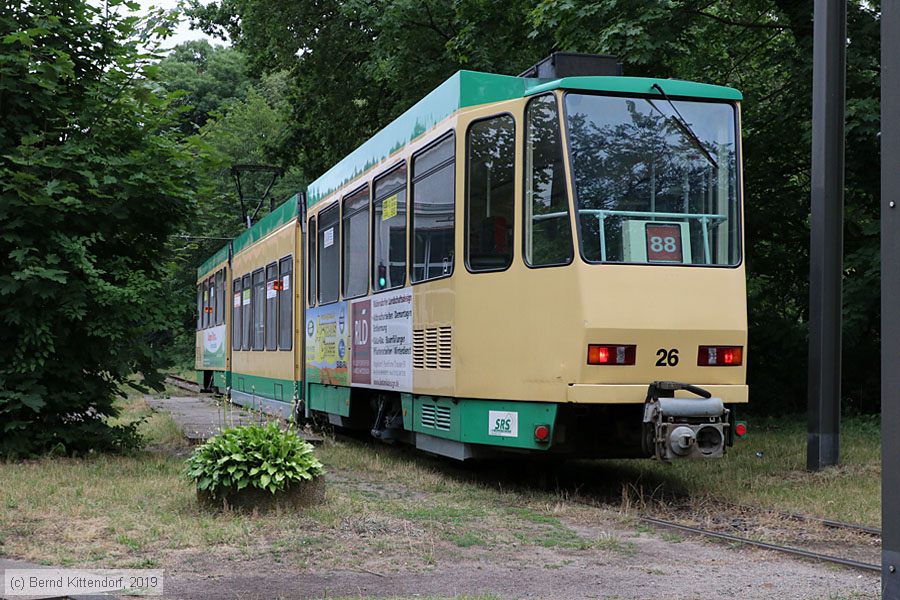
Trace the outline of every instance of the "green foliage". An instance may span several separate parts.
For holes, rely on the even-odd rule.
[[[0,185],[0,414],[0,455],[25,455],[53,449],[69,452],[127,448],[137,443],[134,426],[106,424],[107,417],[117,414],[112,401],[123,385],[139,386],[127,377],[140,371],[145,386],[162,387],[157,368],[165,365],[173,313],[168,297],[173,293],[169,238],[193,212],[195,185],[191,174],[198,158],[179,144],[174,114],[166,98],[155,93],[147,48],[168,26],[165,15],[157,13],[144,21],[118,15],[125,7],[121,1],[111,0],[106,10],[78,0],[8,3],[0,16]]]
[[[495,2],[484,0],[393,0],[377,3],[360,0],[329,0],[313,3],[248,0],[221,0],[209,4],[195,0],[190,13],[208,31],[227,32],[256,72],[288,72],[290,114],[284,139],[273,152],[313,179],[460,68],[516,74],[553,50],[614,54],[623,61],[627,75],[680,78],[734,86],[744,92],[742,120],[750,340],[750,383],[755,407],[793,411],[804,407],[806,386],[812,30],[813,0],[554,0]],[[876,4],[853,0],[848,5],[847,135],[846,178],[844,377],[845,405],[858,412],[879,409],[877,348],[879,343],[878,170],[879,23]]]
[[[252,84],[243,53],[228,47],[214,46],[205,40],[193,40],[176,46],[159,64],[159,82],[168,92],[181,92],[176,105],[185,108],[181,117],[185,133],[192,133],[207,122],[213,113],[220,112],[233,102],[245,97]]]
[[[284,74],[279,72],[263,76],[258,82],[246,78],[240,85],[243,96],[228,99],[217,105],[208,104],[208,120],[187,140],[195,150],[207,159],[197,164],[196,179],[206,191],[198,204],[198,210],[185,234],[196,237],[181,242],[177,274],[177,305],[179,312],[175,356],[179,364],[192,364],[195,350],[196,267],[226,243],[223,239],[207,239],[203,238],[233,238],[244,229],[234,182],[229,170],[232,164],[282,164],[276,153],[284,145],[289,111],[286,100],[287,88]],[[305,188],[305,179],[295,166],[289,169],[274,185],[269,196],[277,204]],[[254,209],[270,181],[270,174],[242,176],[242,187],[246,202]],[[197,99],[197,90],[181,90],[189,92],[178,100],[193,101]],[[257,219],[268,213],[268,201],[261,208]],[[169,89],[178,90],[181,83],[165,84]],[[184,109],[191,111],[190,105],[184,105]]]
[[[486,0],[455,2],[448,0],[396,0],[374,3],[363,0],[328,0],[310,3],[275,0],[274,4],[247,0],[224,0],[208,3],[195,0],[190,13],[208,32],[226,32],[247,55],[252,70],[289,72],[291,113],[286,137],[279,154],[287,164],[297,164],[310,179],[316,177],[460,68],[515,73],[544,56],[551,48],[552,41],[544,33],[526,40],[523,20],[531,3],[520,0],[499,3]]]
[[[290,485],[314,479],[323,473],[323,465],[315,456],[311,445],[296,434],[292,429],[282,430],[276,422],[265,425],[247,425],[227,429],[195,449],[187,461],[187,476],[196,482],[199,490],[208,491],[215,497],[249,487],[253,487],[273,493],[286,489]]]

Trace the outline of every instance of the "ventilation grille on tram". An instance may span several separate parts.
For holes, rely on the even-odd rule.
[[[452,329],[449,325],[435,328],[416,329],[413,333],[413,368],[428,370],[450,369],[452,362]]]
[[[451,411],[449,407],[425,403],[421,409],[421,426],[444,431],[449,431],[451,426]]]

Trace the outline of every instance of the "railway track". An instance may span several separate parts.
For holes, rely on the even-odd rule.
[[[828,563],[835,564],[871,573],[881,573],[881,565],[866,562],[849,558],[814,551],[794,546],[769,542],[686,524],[648,515],[638,515],[637,519],[646,524],[673,531],[717,539]],[[844,530],[880,538],[881,530],[873,527],[807,515],[772,510],[762,508],[737,505],[742,509],[749,511],[767,512],[778,515],[788,520],[819,524],[827,528]],[[597,503],[574,499],[575,502],[596,508],[602,506]]]
[[[851,531],[874,536],[880,538],[882,534],[881,529],[874,527],[814,516],[796,513],[763,508],[738,504],[728,504],[738,509],[749,511],[766,512],[777,515],[784,519],[803,522],[817,523],[827,528]]]
[[[166,380],[169,383],[177,387],[187,390],[199,393],[200,391],[200,386],[196,382],[173,375],[167,375]]]
[[[772,543],[721,532],[713,531],[693,526],[686,525],[654,517],[640,516],[640,520],[645,523],[672,530],[719,539],[765,549],[782,553],[840,565],[870,572],[881,572],[881,566],[852,559],[817,552],[796,547]],[[850,524],[843,525],[849,525],[856,530],[865,526]]]

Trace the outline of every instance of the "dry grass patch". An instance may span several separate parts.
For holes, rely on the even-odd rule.
[[[669,465],[646,461],[604,461],[597,463],[592,476],[618,482],[623,496],[623,507],[642,509],[648,504],[670,501],[674,498],[690,498],[695,505],[722,500],[784,511],[804,513],[876,526],[880,524],[880,434],[878,420],[865,417],[844,419],[841,441],[841,466],[816,473],[806,472],[806,423],[798,419],[781,419],[753,423],[749,439],[737,441],[724,460],[677,462]]]
[[[178,427],[167,414],[152,412],[142,399],[132,396],[126,402],[122,419],[144,418],[142,428],[151,450],[126,456],[94,456],[82,458],[45,458],[30,461],[0,463],[0,507],[0,554],[46,564],[117,567],[189,565],[200,556],[223,565],[234,560],[266,558],[272,562],[302,568],[346,568],[380,572],[429,569],[447,560],[482,557],[500,560],[516,548],[538,547],[619,552],[625,546],[607,539],[581,535],[565,524],[566,510],[549,494],[480,483],[474,475],[454,464],[397,449],[354,442],[327,441],[317,450],[329,473],[324,502],[301,513],[281,511],[260,515],[203,510],[198,504],[193,486],[184,478],[184,455],[188,449]]]

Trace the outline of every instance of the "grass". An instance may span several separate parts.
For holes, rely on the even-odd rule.
[[[142,418],[141,430],[149,442],[148,450],[125,456],[94,456],[76,459],[52,458],[0,464],[0,554],[52,565],[67,566],[172,568],[174,560],[196,560],[200,555],[215,563],[251,560],[261,556],[291,568],[372,568],[382,572],[439,568],[443,562],[462,556],[493,560],[543,547],[565,553],[596,552],[627,556],[634,553],[634,544],[587,528],[573,529],[572,522],[593,523],[596,513],[565,501],[565,493],[529,487],[535,468],[523,462],[523,483],[508,475],[516,468],[504,461],[498,471],[463,465],[406,450],[372,444],[327,441],[316,451],[331,475],[325,502],[301,514],[276,512],[262,516],[201,510],[192,486],[183,476],[184,456],[189,450],[178,426],[167,414],[151,412],[140,395],[132,394],[123,403],[123,420]],[[626,490],[621,502],[625,511],[666,497],[715,498],[877,525],[880,513],[878,425],[870,419],[845,419],[841,467],[814,474],[805,472],[805,423],[786,420],[752,423],[751,436],[735,446],[724,460],[684,462],[667,465],[647,461],[581,461],[565,467],[576,483],[585,482]],[[547,563],[547,568],[559,568],[559,561]]]
[[[880,433],[877,419],[866,417],[846,418],[842,424],[841,447],[841,465],[816,473],[806,472],[806,424],[801,416],[794,419],[763,420],[757,423],[750,421],[750,434],[747,439],[737,441],[724,460],[678,462],[671,464],[661,464],[650,461],[602,461],[598,466],[606,475],[621,483],[625,490],[623,504],[640,503],[673,496],[692,496],[701,500],[710,497],[737,503],[816,515],[877,526],[880,522]]]
[[[589,539],[572,530],[558,517],[553,494],[487,485],[452,463],[383,446],[327,441],[316,451],[335,479],[328,485],[325,502],[302,513],[278,512],[261,515],[206,511],[198,505],[193,485],[184,477],[184,458],[189,450],[178,426],[167,413],[152,412],[139,394],[129,394],[119,421],[142,419],[141,430],[148,442],[148,450],[122,456],[104,455],[73,458],[49,457],[0,465],[0,554],[48,565],[102,567],[132,567],[152,564],[172,569],[172,557],[204,557],[217,562],[265,557],[277,563],[300,568],[360,568],[383,556],[379,571],[435,568],[460,552],[493,555],[498,549],[542,547],[619,552],[625,546],[607,539]]]

